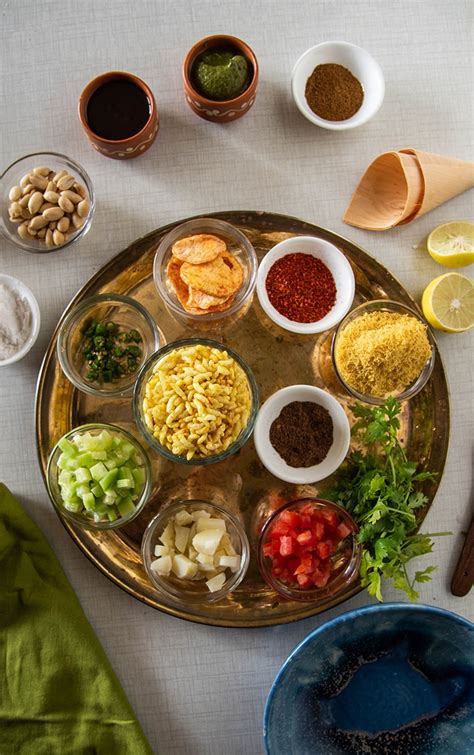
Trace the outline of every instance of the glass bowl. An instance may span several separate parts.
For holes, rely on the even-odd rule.
[[[138,440],[125,430],[114,425],[98,423],[90,423],[75,428],[64,435],[54,447],[49,456],[46,473],[46,480],[49,496],[57,512],[63,517],[85,529],[104,530],[114,529],[125,525],[135,518],[143,509],[150,495],[152,484],[152,473],[150,461],[146,452]],[[92,516],[81,512],[77,513],[65,508],[60,489],[59,476],[61,471],[58,465],[58,460],[62,452],[59,443],[65,439],[69,441],[76,435],[87,433],[98,436],[104,429],[112,436],[128,442],[134,446],[135,452],[145,472],[145,480],[133,511],[113,521],[106,519],[99,521],[95,521]]]
[[[11,276],[0,273],[0,285],[3,285],[25,303],[29,309],[28,322],[29,329],[28,334],[22,346],[14,353],[0,361],[0,367],[11,365],[20,360],[27,355],[36,342],[40,331],[41,317],[39,306],[36,298],[31,290],[20,280]]]
[[[346,590],[349,585],[358,577],[361,560],[361,546],[357,541],[358,526],[348,512],[336,503],[317,498],[301,498],[289,502],[274,511],[264,523],[261,530],[258,543],[258,563],[261,574],[270,587],[286,599],[317,603],[325,603]],[[339,517],[339,522],[347,525],[351,532],[345,539],[340,542],[331,557],[332,573],[326,585],[322,587],[314,587],[310,589],[296,587],[277,578],[272,572],[272,559],[264,554],[264,546],[271,541],[271,533],[278,522],[283,512],[292,511],[297,511],[309,504],[315,512],[323,512],[334,513]]]
[[[219,462],[231,456],[241,449],[252,434],[259,406],[259,395],[257,383],[251,369],[239,355],[229,347],[221,343],[208,339],[191,338],[174,341],[168,344],[151,356],[143,366],[136,380],[133,397],[133,407],[135,420],[142,435],[150,447],[166,458],[171,461],[189,465],[207,465]],[[145,396],[146,384],[153,374],[158,363],[168,354],[174,350],[194,345],[206,345],[226,352],[235,360],[245,373],[248,383],[251,399],[251,407],[247,424],[235,441],[224,451],[215,455],[190,459],[174,454],[160,442],[151,432],[144,417],[143,404]]]
[[[256,282],[258,262],[254,248],[246,236],[234,226],[226,222],[210,218],[198,218],[186,222],[176,227],[162,239],[155,254],[153,272],[155,285],[166,306],[172,315],[185,326],[209,333],[217,325],[230,326],[244,316],[250,307]],[[244,271],[244,280],[231,305],[223,311],[200,314],[194,314],[186,311],[177,297],[168,280],[166,269],[172,255],[171,250],[174,243],[180,239],[196,234],[212,234],[225,241],[228,249],[239,261]]]
[[[164,507],[150,522],[144,534],[142,542],[142,556],[147,575],[152,583],[162,595],[172,602],[182,604],[197,603],[201,604],[215,602],[224,598],[240,584],[244,577],[248,568],[250,559],[250,549],[248,539],[242,524],[235,516],[222,507],[209,502],[198,500],[179,500]],[[206,587],[205,580],[181,579],[172,574],[168,577],[160,576],[151,567],[154,557],[154,548],[159,542],[158,538],[163,532],[167,524],[177,513],[183,509],[190,513],[200,510],[205,510],[213,517],[225,520],[228,535],[235,550],[241,559],[238,571],[230,575],[220,590],[212,592]]]
[[[62,251],[78,241],[89,231],[95,210],[95,194],[91,180],[86,171],[77,163],[65,155],[53,152],[37,152],[25,156],[17,160],[7,167],[0,177],[0,230],[7,239],[25,251],[36,253],[46,253],[56,251]],[[87,190],[90,206],[89,212],[82,227],[71,233],[66,242],[60,246],[48,247],[43,241],[33,237],[23,240],[17,233],[17,224],[10,220],[8,210],[10,204],[9,193],[13,186],[19,185],[21,178],[36,168],[34,167],[46,166],[56,171],[65,170],[76,178],[78,183],[82,184]]]
[[[91,395],[108,396],[119,396],[131,391],[140,368],[151,354],[160,346],[160,337],[155,323],[148,311],[138,302],[129,297],[114,293],[96,295],[82,301],[67,314],[60,325],[57,343],[57,353],[60,364],[65,375],[78,389]],[[91,318],[103,323],[110,321],[117,323],[124,330],[137,330],[143,339],[138,344],[142,352],[138,365],[134,372],[124,376],[116,382],[94,384],[86,379],[88,368],[86,360],[81,353],[84,342],[83,329]]]
[[[363,402],[374,405],[382,405],[386,399],[390,395],[400,401],[410,399],[420,392],[429,379],[433,370],[435,361],[436,344],[432,333],[425,320],[416,311],[405,305],[395,301],[387,300],[374,300],[363,303],[351,311],[340,323],[333,338],[331,350],[332,362],[338,378],[348,393]],[[377,396],[361,393],[354,388],[343,378],[337,363],[337,349],[340,336],[346,326],[362,315],[373,312],[382,312],[382,311],[410,315],[414,317],[424,325],[431,348],[431,356],[425,364],[419,376],[405,389],[398,393],[389,393],[384,396]]]

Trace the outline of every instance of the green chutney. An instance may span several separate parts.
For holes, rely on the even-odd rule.
[[[202,96],[212,100],[221,101],[233,99],[241,94],[247,87],[249,83],[249,64],[243,56],[230,50],[214,50],[202,53],[197,59],[193,67],[193,77],[198,90]]]

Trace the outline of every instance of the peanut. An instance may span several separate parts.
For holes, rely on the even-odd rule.
[[[68,174],[67,174],[63,176],[56,182],[59,189],[61,190],[65,190],[70,189],[73,185],[75,181],[73,177]]]
[[[63,244],[65,240],[65,238],[64,234],[60,231],[56,229],[53,233],[53,241],[56,246],[59,246]]]
[[[28,232],[27,225],[26,223],[22,223],[18,228],[17,231],[19,236],[23,239],[27,239],[29,236]]]
[[[47,221],[55,221],[60,219],[64,215],[64,211],[59,207],[53,207],[46,209],[43,215]]]
[[[56,191],[52,190],[46,190],[43,195],[45,200],[52,203],[57,204],[60,196]]]
[[[46,188],[48,184],[48,180],[45,176],[30,175],[30,183],[36,188],[40,189],[44,191]]]
[[[57,223],[57,227],[59,231],[64,232],[68,231],[70,225],[70,221],[69,217],[64,216],[64,217],[60,219]]]
[[[42,215],[38,215],[33,217],[31,221],[29,222],[28,229],[37,231],[43,228],[48,225],[48,221]]]
[[[60,198],[59,196],[58,204],[61,209],[68,213],[72,213],[74,210],[74,206],[73,202],[65,196],[64,197],[64,193],[61,193]]]
[[[10,201],[14,202],[18,200],[19,200],[22,195],[22,190],[20,186],[16,185],[11,188],[9,192],[9,197]]]
[[[52,231],[48,229],[46,232],[45,239],[46,246],[53,246],[53,235]]]
[[[28,204],[28,209],[31,214],[34,215],[37,213],[43,203],[43,196],[40,191],[35,191],[30,197]]]
[[[78,204],[83,198],[81,195],[71,190],[65,190],[62,192],[62,196],[66,197],[68,199],[74,204]]]
[[[83,199],[77,206],[77,211],[78,215],[82,218],[86,217],[89,211],[90,207],[89,203],[87,199]]]
[[[39,166],[41,167],[36,167],[32,170],[33,175],[40,176],[48,176],[50,171],[51,170],[47,167],[43,167]]]

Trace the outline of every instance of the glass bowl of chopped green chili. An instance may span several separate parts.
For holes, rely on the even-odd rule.
[[[84,300],[67,313],[60,324],[57,345],[58,358],[65,375],[78,389],[92,395],[118,396],[131,392],[141,366],[161,345],[158,329],[149,312],[138,302],[127,296],[112,293],[97,295]]]

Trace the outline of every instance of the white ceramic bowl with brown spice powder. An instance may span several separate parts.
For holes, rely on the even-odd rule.
[[[333,41],[319,44],[307,50],[297,61],[293,70],[291,84],[293,97],[296,105],[302,114],[312,123],[326,129],[335,130],[344,130],[354,128],[363,124],[370,120],[379,109],[383,101],[385,92],[385,85],[382,71],[378,63],[366,50],[350,43],[338,41]],[[308,80],[318,66],[328,64],[341,66],[360,82],[363,92],[362,104],[352,116],[348,118],[340,111],[344,119],[338,120],[331,120],[321,117],[310,107],[305,93]],[[324,93],[330,100],[330,90]]]
[[[342,405],[326,391],[311,385],[301,384],[286,387],[276,392],[267,399],[259,411],[254,431],[254,439],[256,450],[260,460],[267,470],[280,480],[299,485],[310,484],[327,478],[342,464],[349,450],[350,442],[350,424]],[[273,425],[280,417],[283,410],[294,402],[315,404],[328,412],[332,423],[332,441],[326,456],[319,463],[308,466],[290,466],[271,442],[271,430]],[[303,429],[304,422],[297,427],[289,428],[288,450],[293,450],[290,445],[303,447],[309,444],[308,428]],[[292,444],[291,434],[301,431],[302,437]]]
[[[337,375],[347,392],[359,400],[376,405],[382,405],[389,395],[399,400],[410,400],[425,386],[432,373],[435,360],[436,344],[428,325],[416,311],[396,301],[384,300],[373,300],[360,305],[350,312],[339,325],[332,342],[332,358]]]

